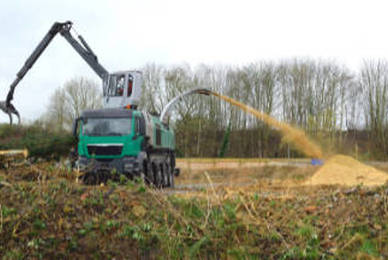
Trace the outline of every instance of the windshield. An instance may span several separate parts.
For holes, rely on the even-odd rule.
[[[131,119],[127,118],[90,118],[83,121],[83,135],[94,136],[118,136],[129,135],[131,132]]]

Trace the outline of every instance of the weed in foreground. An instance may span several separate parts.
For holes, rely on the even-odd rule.
[[[127,181],[123,184],[113,182],[103,186],[85,186],[75,183],[72,177],[67,178],[57,177],[57,172],[51,168],[49,177],[46,182],[30,181],[18,177],[17,172],[12,176],[2,173],[3,178],[11,185],[0,187],[0,256],[5,259],[32,258],[81,258],[85,256],[100,258],[137,258],[141,257],[179,259],[201,258],[216,259],[234,258],[241,259],[287,259],[354,258],[358,256],[383,257],[388,250],[386,221],[388,214],[386,186],[375,188],[360,187],[351,192],[341,187],[323,187],[295,189],[289,192],[295,196],[286,197],[277,195],[277,188],[272,185],[273,193],[263,193],[261,189],[269,189],[263,186],[253,192],[245,193],[243,189],[232,196],[224,198],[215,187],[201,191],[202,196],[188,198],[162,191],[148,188],[142,181]],[[45,174],[44,168],[35,166]]]

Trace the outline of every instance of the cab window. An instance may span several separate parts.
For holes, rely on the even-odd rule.
[[[127,97],[130,97],[132,95],[133,87],[133,77],[130,73],[128,76],[127,92]]]
[[[113,74],[115,75],[110,75],[109,79],[108,88],[108,96],[114,97],[115,96],[123,96],[124,94],[125,88],[127,87],[125,81],[126,83],[126,75],[124,74]]]
[[[123,96],[124,90],[125,79],[125,75],[117,75],[114,82],[113,93],[114,96]]]

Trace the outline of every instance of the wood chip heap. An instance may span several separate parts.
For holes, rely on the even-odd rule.
[[[382,171],[377,170],[373,167],[363,164],[356,160],[351,157],[343,155],[335,155],[327,160],[321,168],[313,175],[311,179],[306,182],[306,184],[315,185],[336,185],[355,186],[361,184],[367,186],[372,186],[381,185],[388,181],[388,174]]]

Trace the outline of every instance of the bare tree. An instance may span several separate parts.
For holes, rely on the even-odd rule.
[[[364,68],[357,78],[347,68],[332,61],[305,59],[294,59],[280,62],[258,62],[240,66],[216,65],[211,66],[202,64],[194,68],[186,64],[170,66],[147,64],[144,69],[144,81],[142,106],[145,110],[159,112],[168,101],[185,90],[195,87],[204,87],[236,99],[281,120],[291,123],[304,130],[309,134],[329,137],[332,144],[346,136],[347,129],[365,129],[369,132],[372,126],[376,129],[384,129],[387,122],[382,120],[387,113],[383,106],[386,104],[383,73],[388,74],[380,64],[380,79],[376,80],[376,68]],[[230,122],[231,128],[231,156],[268,156],[272,155],[283,156],[289,152],[285,147],[274,145],[277,131],[272,129],[259,120],[214,97],[191,96],[178,103],[172,113],[171,119],[176,124],[177,146],[182,154],[188,156],[217,156],[221,139]],[[384,130],[379,130],[376,135],[382,137],[386,135]]]
[[[48,124],[56,129],[70,129],[73,122],[77,117],[79,117],[82,111],[88,109],[96,109],[102,107],[102,93],[98,84],[91,80],[82,77],[78,77],[66,82],[62,88],[57,89],[51,97],[48,109],[46,116],[46,120]]]
[[[50,102],[44,120],[49,128],[56,130],[61,130],[65,128],[65,119],[67,112],[64,91],[62,88],[57,88],[50,98]]]
[[[166,102],[165,97],[165,92],[162,88],[164,76],[165,71],[163,66],[152,63],[147,65],[142,69],[143,73],[143,84],[142,88],[143,88],[141,100],[140,108],[150,112],[159,113],[163,110],[163,104]]]
[[[388,62],[379,60],[381,61],[375,61],[365,62],[361,71],[361,86],[363,87],[365,116],[366,120],[366,128],[370,130],[371,138],[374,141],[376,146],[380,148],[382,152],[386,153],[388,149],[387,148],[388,135],[387,130],[388,122],[387,118],[388,114]]]

